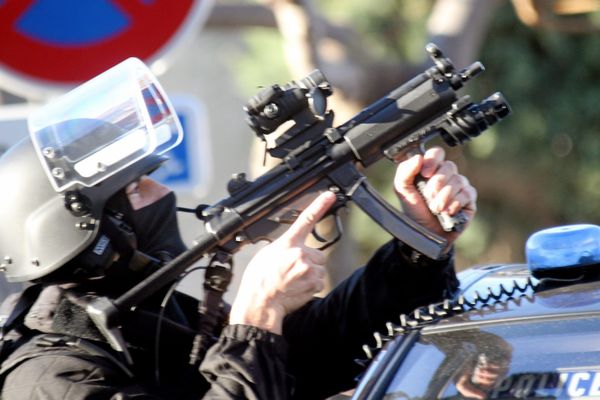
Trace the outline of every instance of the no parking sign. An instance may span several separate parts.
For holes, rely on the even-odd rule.
[[[168,52],[182,39],[189,34],[196,32],[212,5],[212,0],[0,0],[0,86],[25,97],[42,97],[46,94],[70,88],[100,73],[127,58],[133,56],[140,58],[150,65]]]

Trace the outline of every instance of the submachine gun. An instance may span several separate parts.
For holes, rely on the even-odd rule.
[[[250,126],[261,139],[271,142],[267,149],[271,156],[281,160],[277,165],[253,181],[248,181],[244,174],[235,174],[227,186],[230,196],[211,206],[200,206],[195,210],[204,228],[191,248],[168,263],[114,301],[101,297],[88,306],[88,312],[98,327],[110,337],[119,325],[119,314],[127,312],[154,293],[177,280],[184,271],[204,257],[209,258],[204,287],[208,293],[221,293],[226,290],[231,272],[231,255],[246,244],[275,239],[288,228],[303,208],[322,191],[330,190],[336,193],[337,199],[328,216],[333,216],[339,224],[338,210],[351,200],[378,224],[396,238],[421,253],[433,259],[439,258],[447,244],[443,238],[425,229],[387,203],[370,185],[357,167],[368,167],[385,156],[394,161],[405,152],[417,149],[430,139],[440,136],[448,146],[455,146],[477,136],[510,113],[510,107],[500,92],[496,93],[479,103],[472,102],[468,96],[458,97],[457,93],[467,81],[485,69],[479,61],[460,71],[456,71],[451,61],[432,43],[426,49],[434,65],[372,104],[340,126],[333,127],[334,112],[327,109],[326,98],[333,92],[330,85],[318,69],[299,81],[267,87],[251,98],[245,108]],[[444,229],[461,229],[461,216],[443,224]],[[341,232],[339,228],[335,237],[327,241],[314,232],[316,238],[325,242],[325,247],[339,239]],[[110,343],[118,350],[125,351],[117,337]],[[205,312],[213,306],[216,299],[205,299]],[[280,130],[291,124],[283,133],[275,132],[281,125]]]

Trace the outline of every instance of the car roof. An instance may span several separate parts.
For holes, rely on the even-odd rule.
[[[423,327],[422,333],[444,329],[458,329],[474,324],[503,323],[531,318],[544,318],[577,316],[600,313],[600,280],[581,282],[573,281],[539,281],[530,275],[526,264],[498,264],[471,268],[458,274],[459,281],[461,282],[460,291],[454,299],[463,304],[464,312],[457,313],[447,318],[438,318],[436,322]]]
[[[582,321],[591,326],[598,326],[595,321],[600,321],[600,274],[596,274],[596,280],[570,281],[546,278],[539,280],[532,276],[526,264],[495,264],[470,268],[459,273],[460,289],[453,298],[443,302],[419,308],[408,315],[401,315],[399,321],[387,325],[388,334],[375,333],[376,347],[362,346],[368,358],[374,361],[361,380],[353,399],[381,398],[400,364],[416,343],[432,343],[433,337],[444,338],[449,331],[455,339],[464,333],[470,338],[498,328],[514,334],[513,323],[519,324],[522,328],[528,325],[546,327],[556,323],[561,324],[563,320]]]

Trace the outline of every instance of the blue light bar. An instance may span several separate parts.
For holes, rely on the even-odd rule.
[[[600,226],[588,224],[578,224],[555,227],[539,231],[530,236],[526,243],[526,257],[529,268],[533,275],[538,277],[547,276],[569,276],[568,272],[582,271],[587,266],[600,263]]]

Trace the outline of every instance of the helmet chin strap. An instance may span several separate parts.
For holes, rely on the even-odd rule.
[[[76,262],[74,271],[75,275],[82,274],[87,278],[100,278],[106,276],[108,270],[112,267],[121,268],[123,274],[127,270],[135,274],[149,273],[171,259],[172,255],[165,251],[158,254],[158,258],[138,250],[136,235],[131,228],[123,219],[122,214],[108,211],[103,215],[100,230],[94,243],[81,253]]]

